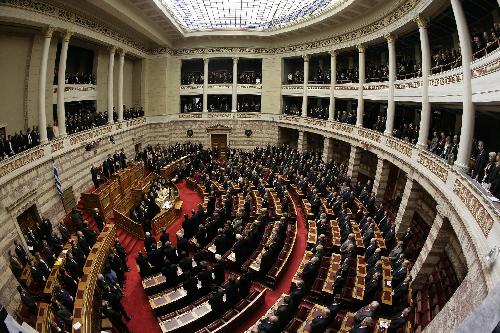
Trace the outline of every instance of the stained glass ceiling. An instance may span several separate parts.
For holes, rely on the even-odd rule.
[[[195,31],[224,30],[268,30],[290,25],[311,17],[317,16],[345,0],[156,0],[157,4],[163,6],[184,29],[189,32]]]

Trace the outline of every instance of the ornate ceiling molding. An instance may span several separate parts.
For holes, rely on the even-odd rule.
[[[137,42],[132,40],[120,32],[92,17],[80,14],[54,4],[35,0],[0,0],[0,5],[15,7],[39,13],[77,25],[97,33],[102,34],[139,51],[151,55],[158,55],[165,54],[177,56],[194,56],[227,53],[238,54],[266,55],[283,54],[301,52],[305,52],[318,49],[329,48],[333,49],[335,45],[357,40],[373,33],[380,31],[402,18],[417,6],[423,0],[410,0],[406,1],[396,8],[374,22],[357,28],[353,30],[312,42],[273,48],[251,48],[245,47],[211,48],[173,49],[165,47],[151,49]]]

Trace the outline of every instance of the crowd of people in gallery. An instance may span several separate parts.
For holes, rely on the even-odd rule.
[[[233,78],[232,71],[226,70],[220,70],[218,71],[213,71],[209,72],[208,77],[208,83],[211,84],[230,84],[233,82]]]
[[[95,104],[82,104],[78,109],[70,111],[66,111],[66,130],[68,134],[72,134],[97,127],[105,125],[108,123],[108,116],[107,112],[97,112]],[[124,105],[123,110],[123,119],[127,120],[145,116],[142,107],[132,107],[128,108]],[[59,131],[57,125],[57,121],[55,121],[53,127],[54,137],[58,137]],[[118,122],[118,113],[113,106],[113,120]]]
[[[183,103],[181,110],[181,113],[198,112],[202,112],[203,105],[202,100],[202,98],[192,98]]]
[[[181,84],[184,85],[199,84],[203,84],[204,80],[203,73],[199,71],[190,71],[192,72],[185,73],[182,75],[181,80]]]
[[[283,113],[287,115],[299,116],[303,113],[302,112],[301,104],[291,103],[284,103],[283,108]]]
[[[237,102],[237,111],[240,112],[259,112],[261,111],[261,107],[260,100],[257,98],[253,99],[248,100],[248,99],[240,101]]]
[[[245,71],[241,73],[240,73],[238,77],[238,83],[241,84],[261,84],[262,82],[262,76],[260,72],[256,71]]]
[[[309,117],[320,119],[328,119],[329,113],[329,107],[328,105],[320,104],[317,104],[313,105],[309,105],[307,115]]]
[[[16,132],[12,135],[10,134],[3,138],[0,138],[0,161],[32,148],[40,144],[40,139],[37,125],[32,128],[28,128],[26,132],[22,131]]]
[[[91,73],[70,73],[66,72],[65,75],[65,84],[90,84],[94,85],[97,84],[96,75]],[[54,79],[54,85],[58,85],[58,77],[57,68],[55,68]]]

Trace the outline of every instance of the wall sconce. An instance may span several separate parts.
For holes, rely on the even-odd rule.
[[[492,265],[495,261],[498,255],[499,250],[498,246],[496,246],[492,248],[484,258],[485,262],[488,267]]]

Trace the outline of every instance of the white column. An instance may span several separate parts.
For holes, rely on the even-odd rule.
[[[237,76],[238,61],[238,57],[233,57],[233,76],[232,95],[232,112],[237,112],[237,82],[238,74]]]
[[[356,127],[363,127],[364,106],[363,93],[363,86],[365,82],[365,47],[362,45],[358,45],[359,57],[359,76],[358,99],[357,114]]]
[[[468,163],[470,156],[472,145],[472,141],[474,133],[475,115],[475,110],[472,102],[471,69],[472,56],[471,39],[466,19],[460,0],[451,0],[451,3],[457,27],[459,38],[462,61],[463,77],[462,81],[463,89],[463,104],[462,123],[459,147],[457,158],[455,165],[464,172],[468,171]]]
[[[116,48],[111,46],[110,51],[109,57],[108,74],[108,123],[111,124],[114,122],[113,117],[113,93],[114,95],[113,86],[113,80],[114,76],[113,72],[114,68],[114,59]]]
[[[305,117],[307,116],[307,100],[308,100],[307,96],[307,91],[309,72],[309,58],[308,54],[303,56],[304,62],[304,70],[303,91],[302,112],[302,116]]]
[[[66,129],[65,106],[64,101],[65,81],[65,77],[67,57],[68,46],[72,33],[67,31],[63,38],[59,60],[58,73],[57,101],[57,117],[59,133],[60,136],[66,136]]]
[[[124,56],[125,54],[123,50],[120,50],[119,53],[118,74],[118,97],[117,106],[118,122],[122,122],[123,120],[123,80]]]
[[[431,54],[427,28],[427,21],[420,15],[415,18],[415,20],[419,28],[420,41],[421,45],[422,73],[422,84],[421,97],[422,95],[421,109],[420,128],[417,146],[423,149],[427,149],[427,143],[430,129],[431,115],[431,106],[429,100],[429,95],[428,91],[429,85],[429,77],[431,70]]]
[[[336,78],[337,72],[336,68],[337,66],[336,51],[334,50],[330,52],[331,58],[331,72],[330,99],[329,112],[329,116],[328,120],[333,121],[335,118],[335,92]]]
[[[387,113],[385,134],[391,136],[393,132],[394,127],[395,111],[394,86],[396,78],[396,54],[395,37],[388,33],[385,37],[388,43],[389,61],[389,85],[388,102]]]
[[[203,59],[204,63],[204,73],[203,92],[203,112],[208,112],[208,67],[209,61],[208,57]]]
[[[39,77],[39,92],[38,97],[39,121],[38,123],[40,139],[40,143],[45,143],[48,141],[47,134],[46,107],[45,108],[46,98],[46,91],[47,69],[48,55],[52,36],[54,29],[50,26],[44,31],[44,36]]]

